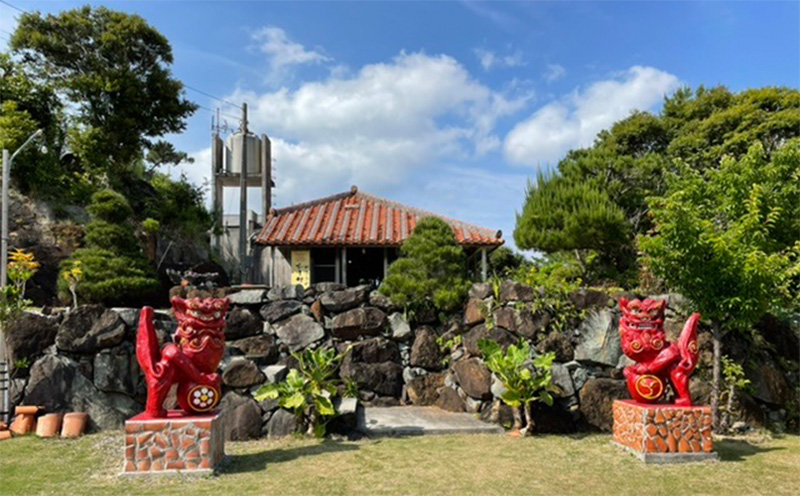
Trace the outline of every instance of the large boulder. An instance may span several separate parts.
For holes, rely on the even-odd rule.
[[[467,395],[473,398],[483,400],[488,400],[492,398],[491,387],[492,377],[491,373],[484,363],[479,358],[475,357],[462,360],[456,362],[453,367],[458,383]]]
[[[444,385],[444,374],[439,373],[415,377],[408,382],[406,389],[409,399],[414,405],[421,406],[429,406],[435,404],[439,395],[439,391]]]
[[[258,438],[261,432],[262,414],[261,409],[256,401],[246,396],[240,395],[234,392],[229,392],[220,400],[219,408],[223,416],[223,426],[225,433],[225,439],[231,441],[240,441]]]
[[[519,310],[509,306],[505,306],[494,311],[493,316],[495,325],[517,334],[527,339],[532,339],[539,332],[543,331],[550,322],[551,319],[549,314],[543,311],[539,311],[534,313],[528,309],[523,309]]]
[[[404,341],[412,337],[413,333],[407,320],[400,312],[395,312],[390,315],[388,319],[392,339],[400,341]]]
[[[399,397],[402,391],[403,383],[403,368],[400,364],[400,353],[396,343],[382,338],[375,338],[363,341],[354,344],[349,352],[345,357],[340,368],[341,378],[353,380],[361,390],[367,390],[383,395]]]
[[[24,312],[21,316],[8,326],[4,333],[9,362],[12,368],[17,361],[25,359],[31,364],[46,349],[54,343],[58,329],[57,319],[36,313]]]
[[[481,323],[485,321],[485,312],[486,304],[483,300],[475,298],[470,298],[467,303],[464,313],[464,324],[467,326],[473,326]]]
[[[365,363],[400,362],[401,356],[398,345],[394,342],[386,339],[378,337],[357,342],[350,345],[350,350],[344,358],[343,363],[361,362]],[[340,345],[341,351],[345,351],[346,347]]]
[[[382,330],[386,327],[387,319],[386,314],[377,308],[370,307],[352,309],[338,315],[333,318],[331,330],[332,335],[337,338],[347,340],[354,340],[361,336],[374,336],[380,334]]]
[[[420,367],[432,370],[441,370],[443,367],[442,353],[437,342],[437,336],[434,330],[426,325],[417,329],[415,339],[411,349],[410,358],[410,365],[413,367]]]
[[[228,312],[226,318],[225,336],[227,340],[237,339],[255,335],[262,332],[263,324],[261,320],[255,312],[248,308],[244,307],[232,307]]]
[[[106,392],[124,393],[130,396],[136,395],[137,387],[142,390],[144,386],[138,362],[135,353],[135,349],[132,343],[124,342],[119,346],[103,350],[94,356],[93,371],[93,380],[96,387],[100,390]]]
[[[494,293],[492,284],[488,282],[479,282],[472,285],[469,291],[469,297],[475,299],[482,300],[494,295]]]
[[[55,342],[58,349],[74,353],[93,353],[101,349],[117,346],[124,340],[126,333],[126,325],[117,312],[98,305],[85,305],[71,311],[66,316],[59,327]]]
[[[575,359],[582,362],[588,362],[608,366],[616,367],[622,355],[619,328],[619,313],[615,310],[605,309],[593,310],[579,327],[579,341],[575,351]]]
[[[285,437],[294,434],[298,428],[296,415],[289,411],[284,409],[279,409],[274,412],[270,418],[267,428],[267,434],[269,438],[276,438]]]
[[[23,400],[25,404],[44,406],[48,412],[65,412],[72,411],[89,413],[89,427],[94,430],[105,429],[121,429],[126,419],[140,411],[141,407],[132,399],[124,395],[113,396],[101,391],[85,376],[80,372],[78,363],[64,356],[52,355],[48,354],[43,356],[33,364]]]
[[[320,298],[321,303],[326,311],[337,313],[354,308],[365,302],[367,295],[367,286],[359,286],[339,291],[328,291],[323,293]]]
[[[625,399],[629,397],[626,385],[624,380],[617,380],[605,378],[594,378],[588,380],[583,386],[580,391],[580,411],[586,421],[591,425],[603,431],[610,432],[613,426],[613,401],[619,399]]]
[[[529,302],[533,301],[535,294],[535,290],[531,287],[516,281],[506,280],[501,283],[499,292],[500,300],[503,302],[515,301],[524,302]]]
[[[222,380],[225,385],[234,388],[246,388],[264,383],[267,378],[252,360],[242,357],[235,357],[226,364],[223,370],[222,376]]]
[[[277,324],[276,329],[277,336],[289,347],[291,351],[297,351],[307,347],[310,344],[323,338],[325,333],[323,327],[313,318],[304,314],[297,314]]]
[[[280,286],[271,288],[268,292],[267,298],[272,301],[291,299],[301,300],[305,294],[305,290],[302,285],[289,285],[287,286]]]
[[[486,339],[494,341],[500,344],[505,351],[510,344],[514,344],[519,340],[513,334],[502,328],[494,326],[490,329],[484,323],[473,328],[464,335],[462,341],[464,347],[468,353],[474,356],[482,356],[478,346],[478,341]]]
[[[369,305],[380,309],[388,313],[395,312],[400,309],[400,308],[391,301],[390,298],[384,295],[377,290],[373,290],[369,295]]]
[[[460,413],[464,411],[464,402],[459,395],[457,391],[449,387],[444,387],[440,389],[435,405],[441,409],[448,411]]]
[[[243,355],[255,361],[261,365],[270,365],[276,363],[279,358],[279,350],[274,335],[262,334],[227,342],[228,347],[236,350]]]
[[[773,362],[761,361],[748,366],[745,371],[754,388],[753,397],[761,401],[777,406],[785,407],[791,404],[796,406],[797,398],[797,390],[791,386],[783,374]]]
[[[573,360],[575,352],[572,343],[568,334],[559,332],[555,330],[550,332],[544,340],[537,345],[537,350],[541,353],[553,352],[555,355],[555,360],[558,362],[569,362]]]
[[[568,295],[568,298],[573,305],[579,310],[588,309],[598,307],[607,307],[611,301],[610,297],[606,293],[599,291],[587,289],[579,289],[572,292]]]
[[[573,396],[575,392],[574,384],[570,372],[566,366],[560,363],[553,363],[551,370],[552,384],[556,386],[562,392],[558,395],[565,398]]]
[[[261,318],[270,323],[274,323],[285,319],[301,311],[303,304],[297,300],[288,299],[286,300],[281,300],[273,301],[263,306],[260,311]]]
[[[228,295],[227,297],[232,305],[262,305],[267,299],[267,291],[263,289],[244,289]]]

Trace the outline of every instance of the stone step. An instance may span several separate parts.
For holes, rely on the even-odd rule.
[[[397,437],[425,435],[464,434],[498,434],[504,432],[503,428],[498,425],[484,422],[478,419],[475,414],[449,412],[436,407],[403,406],[399,407],[368,407],[363,409],[363,415],[359,419],[359,430],[370,438],[381,437]]]

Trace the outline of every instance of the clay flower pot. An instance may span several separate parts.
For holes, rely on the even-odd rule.
[[[63,424],[61,432],[61,437],[72,438],[76,438],[83,434],[88,420],[88,414],[83,412],[72,412],[64,415],[63,420]]]
[[[12,434],[10,430],[4,430],[0,431],[0,441],[4,440],[9,439],[12,437]]]
[[[16,435],[23,435],[31,433],[35,430],[35,416],[39,411],[39,406],[18,406],[15,410],[16,416],[9,429]]]
[[[60,413],[51,413],[43,416],[38,419],[36,429],[36,435],[40,437],[46,438],[58,436],[60,429],[63,415]]]

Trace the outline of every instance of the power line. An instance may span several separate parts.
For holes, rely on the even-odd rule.
[[[14,5],[5,0],[0,0],[0,4],[1,3],[11,8],[23,13],[27,13],[28,11]]]
[[[237,121],[241,120],[241,116],[237,116],[220,112],[220,115],[226,117],[233,119]],[[196,104],[199,108],[209,111],[215,114],[216,114],[217,111],[208,107],[202,105]]]
[[[188,89],[211,98],[218,101],[234,107],[238,109],[242,109],[242,105],[236,104],[221,98],[215,96],[205,91],[191,86],[184,83],[184,87]]]

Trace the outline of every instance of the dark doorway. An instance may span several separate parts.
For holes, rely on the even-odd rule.
[[[347,252],[347,282],[348,286],[352,286],[363,284],[378,283],[383,280],[384,274],[384,248],[370,248],[348,247]]]

